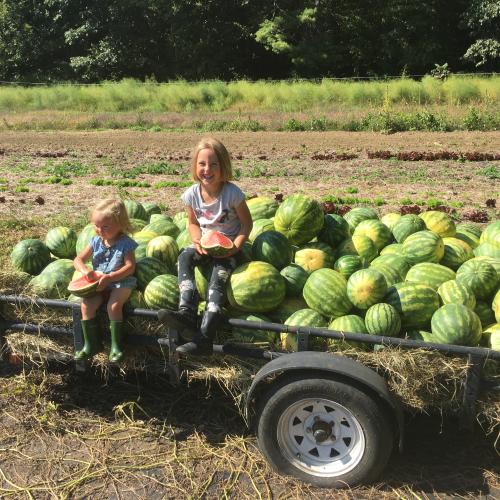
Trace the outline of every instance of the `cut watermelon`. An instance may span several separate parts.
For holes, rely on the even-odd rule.
[[[233,241],[222,233],[217,231],[208,231],[201,237],[200,242],[201,247],[208,252],[208,254],[214,257],[224,257],[230,254],[234,246]]]
[[[68,291],[72,294],[76,296],[84,298],[94,295],[96,291],[99,281],[99,276],[96,280],[91,280],[85,276],[83,276],[70,282],[68,286]]]

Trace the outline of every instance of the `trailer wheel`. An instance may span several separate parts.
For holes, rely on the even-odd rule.
[[[385,410],[375,398],[353,383],[327,378],[304,378],[304,374],[287,375],[272,386],[266,394],[260,398],[257,429],[257,437],[260,450],[277,472],[293,476],[316,486],[340,488],[373,481],[380,474],[387,463],[393,447],[394,437],[389,418]]]

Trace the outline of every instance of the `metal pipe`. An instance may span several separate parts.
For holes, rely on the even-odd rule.
[[[249,321],[237,319],[227,319],[229,325],[236,327],[254,330],[265,330],[277,332],[292,333],[303,333],[324,338],[329,338],[339,340],[348,340],[364,342],[372,344],[379,344],[391,346],[398,346],[406,348],[416,348],[466,356],[473,354],[485,358],[500,360],[500,352],[488,348],[472,347],[435,343],[392,337],[388,337],[351,332],[344,332],[322,328],[306,327],[296,326],[260,321]]]

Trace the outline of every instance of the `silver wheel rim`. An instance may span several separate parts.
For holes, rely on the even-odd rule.
[[[363,456],[365,449],[365,437],[358,420],[347,408],[329,399],[307,398],[296,402],[288,407],[279,418],[277,429],[277,438],[280,449],[287,460],[297,468],[309,474],[324,477],[333,477],[343,475],[356,467]]]

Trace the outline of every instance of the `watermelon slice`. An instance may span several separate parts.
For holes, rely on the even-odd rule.
[[[233,241],[222,233],[217,231],[208,231],[201,237],[200,242],[201,247],[208,252],[208,254],[214,257],[224,257],[228,255],[234,246]]]
[[[91,296],[95,294],[99,281],[100,276],[97,276],[97,279],[92,280],[85,276],[83,276],[70,282],[68,286],[68,291],[72,294],[79,297],[83,298]]]

